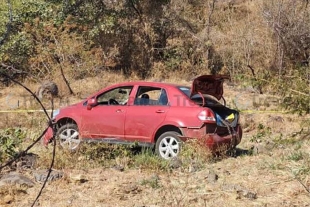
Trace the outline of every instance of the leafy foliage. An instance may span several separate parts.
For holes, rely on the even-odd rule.
[[[21,144],[24,140],[26,136],[26,131],[20,128],[10,128],[0,131],[0,161],[2,162],[17,155],[18,151],[19,153],[19,148]]]
[[[281,79],[280,82],[281,86],[280,91],[283,97],[284,97],[283,100],[282,104],[285,108],[297,113],[301,114],[306,113],[310,113],[310,68],[308,67],[302,67],[293,71],[292,70],[292,75],[286,78]]]
[[[96,75],[103,70],[119,71],[128,76],[134,74],[141,78],[146,78],[155,74],[165,78],[176,73],[180,76],[191,78],[202,73],[226,73],[231,75],[233,81],[239,81],[250,80],[252,85],[264,92],[271,88],[285,97],[284,106],[297,111],[309,113],[309,71],[309,61],[310,51],[308,46],[310,42],[310,7],[305,5],[305,1],[284,0],[280,2],[276,0],[266,1],[219,1],[213,0],[201,1],[163,0],[153,1],[132,0],[110,1],[95,0],[89,1],[32,0],[26,1],[12,0],[0,8],[0,38],[5,40],[0,47],[0,62],[23,72],[33,79],[38,80],[43,78],[54,79],[59,76],[59,68],[63,69],[68,77],[74,80]],[[0,69],[8,69],[1,64]]]

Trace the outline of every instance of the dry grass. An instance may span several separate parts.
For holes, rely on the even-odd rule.
[[[147,150],[136,154],[122,147],[92,146],[83,146],[78,152],[72,153],[63,152],[57,145],[54,169],[65,172],[65,178],[47,184],[36,206],[69,206],[73,207],[88,206],[164,206],[192,206],[196,207],[215,206],[266,206],[270,207],[287,206],[309,206],[310,200],[310,150],[309,133],[310,116],[299,116],[281,112],[278,106],[280,99],[269,94],[258,95],[247,81],[242,86],[232,86],[225,84],[225,95],[228,106],[241,110],[241,122],[245,131],[236,157],[224,156],[217,160],[196,141],[185,144],[181,156],[182,166],[173,170],[168,162],[162,161]],[[277,45],[271,38],[272,34],[262,16],[262,1],[241,1],[240,5],[221,19],[217,19],[216,26],[211,29],[211,36],[214,48],[223,60],[224,66],[221,72],[232,74],[235,81],[239,78],[235,74],[243,75],[248,71],[243,62],[247,61],[252,64],[257,74],[269,68],[277,55]],[[61,99],[55,99],[55,108],[75,103],[85,98],[92,93],[110,84],[138,79],[137,73],[126,76],[120,72],[103,71],[90,77],[74,80],[67,76],[75,95],[71,96],[60,75],[54,74],[54,80],[59,86]],[[46,119],[42,113],[0,113],[0,128],[21,127],[27,131],[27,138],[23,144],[24,148],[46,128]],[[0,89],[0,110],[29,109],[41,109],[34,99],[25,90],[18,86]],[[166,66],[161,63],[155,63],[151,76],[150,81],[162,81],[190,85],[190,79],[196,74],[206,74],[205,68],[198,71],[192,71],[193,66],[185,60],[183,68],[176,73],[169,73]],[[41,188],[41,184],[37,183],[33,188],[26,189],[18,187],[0,188],[0,206],[30,206]],[[52,159],[52,146],[47,149],[37,144],[31,151],[40,155],[37,165],[38,170],[48,168]],[[27,86],[34,92],[40,83],[26,82]],[[209,178],[212,171],[219,178],[212,183]],[[77,182],[72,177],[85,177],[86,182]],[[42,100],[45,106],[50,109],[50,101]],[[264,88],[264,92],[274,85],[270,84],[269,88]],[[114,166],[122,167],[121,171]]]
[[[196,141],[186,144],[181,155],[182,167],[175,169],[170,168],[169,163],[161,160],[147,151],[136,153],[121,147],[93,146],[85,146],[75,153],[67,153],[57,147],[55,164],[53,168],[65,172],[65,178],[49,183],[46,187],[37,206],[71,206],[75,207],[86,206],[218,206],[308,206],[310,198],[309,194],[302,184],[309,188],[310,184],[310,157],[309,126],[303,123],[310,118],[276,112],[258,112],[256,108],[260,107],[251,102],[247,105],[251,112],[242,112],[242,124],[246,129],[236,157],[225,156],[220,159],[216,159]],[[30,143],[32,139],[44,129],[45,124],[43,115],[23,113],[19,114],[1,114],[2,122],[2,127],[22,126],[28,128],[28,138],[25,142],[24,146]],[[122,76],[112,73],[104,73],[99,76],[77,81],[71,81],[73,90],[78,93],[87,95],[111,83],[129,80]],[[41,184],[36,184],[33,188],[25,189],[26,193],[19,193],[15,195],[13,191],[0,191],[1,196],[13,195],[11,206],[30,206],[39,191]],[[44,169],[48,168],[52,158],[52,148],[45,149],[38,144],[32,151],[40,155],[36,168]],[[225,96],[228,103],[232,103],[236,95],[241,94],[245,97],[252,95],[249,91],[225,85]],[[25,93],[17,87],[2,90],[2,108],[7,109],[3,103],[7,92],[13,92],[17,94]],[[188,84],[190,82],[173,78],[164,81]],[[211,171],[219,177],[212,183],[208,178]],[[81,100],[79,96],[68,96],[70,103]],[[72,177],[84,177],[88,182],[76,182]],[[266,107],[267,110],[277,108],[273,103]],[[122,165],[123,171],[113,167]],[[62,93],[66,95],[65,89],[61,89]],[[255,95],[260,99],[264,96]]]

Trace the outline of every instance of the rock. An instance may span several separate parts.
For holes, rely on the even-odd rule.
[[[123,186],[123,193],[127,194],[129,193],[136,194],[140,192],[142,190],[135,184],[128,184],[130,185]]]
[[[70,175],[70,180],[77,183],[84,183],[88,181],[85,175],[81,174],[73,174],[75,175]]]
[[[241,190],[243,189],[240,185],[236,184],[228,184],[226,183],[222,185],[222,190],[225,191],[229,191],[231,192]]]
[[[34,182],[32,180],[25,176],[15,172],[12,172],[8,174],[3,176],[2,177],[0,180],[0,186],[11,185],[19,185],[23,186],[32,187],[34,186]]]
[[[37,182],[45,182],[46,178],[48,174],[48,170],[38,170],[33,172],[34,177]],[[49,177],[48,176],[48,181],[54,181],[62,178],[64,174],[63,172],[52,170]]]
[[[59,95],[59,90],[57,84],[55,82],[47,80],[46,80],[42,82],[42,83],[38,88],[36,92],[36,95],[40,100],[44,97],[42,96],[48,95],[49,99],[50,98],[58,97]]]
[[[118,171],[123,172],[124,171],[124,167],[120,165],[114,165],[112,168]]]
[[[222,186],[222,190],[227,191],[229,191],[237,193],[237,195],[236,199],[246,198],[252,200],[256,199],[257,198],[257,194],[248,190],[241,186],[236,184],[225,184]]]
[[[37,159],[39,156],[37,154],[31,153],[29,153],[25,155],[18,159],[17,164],[16,162],[17,169],[33,169],[35,166]]]
[[[284,122],[284,118],[280,116],[273,116],[269,115],[268,123],[269,122],[274,122],[283,123]]]
[[[180,168],[181,167],[183,163],[182,163],[181,159],[180,159],[176,157],[175,157],[171,159],[169,165],[170,168],[175,169]]]
[[[249,191],[247,190],[238,190],[237,193],[238,194],[237,199],[243,198],[241,197],[247,198],[251,200],[253,200],[257,198],[257,194]]]
[[[251,148],[253,155],[264,154],[270,154],[272,150],[273,149],[275,144],[271,142],[267,142],[265,143],[258,143],[251,147]]]
[[[266,149],[263,144],[257,144],[251,147],[251,148],[253,155],[255,155],[262,154],[266,152]]]
[[[206,177],[207,181],[210,183],[215,183],[218,179],[218,175],[213,171],[211,169]]]

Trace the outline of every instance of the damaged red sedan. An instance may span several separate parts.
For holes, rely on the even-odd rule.
[[[215,151],[221,147],[234,147],[240,143],[242,135],[242,131],[239,122],[239,113],[235,110],[230,109],[218,101],[223,99],[223,83],[227,76],[219,75],[205,75],[194,79],[191,87],[159,82],[148,82],[144,81],[134,82],[126,82],[110,86],[92,95],[82,102],[54,111],[53,116],[57,128],[56,138],[59,139],[61,146],[69,150],[74,150],[80,145],[81,141],[97,141],[109,143],[126,144],[137,143],[142,146],[146,146],[153,147],[158,155],[166,160],[177,156],[180,151],[182,141],[193,138],[202,140],[209,149]],[[46,146],[51,140],[53,136],[52,130],[50,127],[42,139]]]

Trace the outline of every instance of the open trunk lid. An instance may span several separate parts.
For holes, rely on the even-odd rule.
[[[194,79],[192,83],[191,92],[190,97],[191,97],[197,94],[205,94],[213,96],[219,100],[222,98],[223,94],[223,83],[225,79],[229,79],[231,78],[227,75],[203,75]]]

